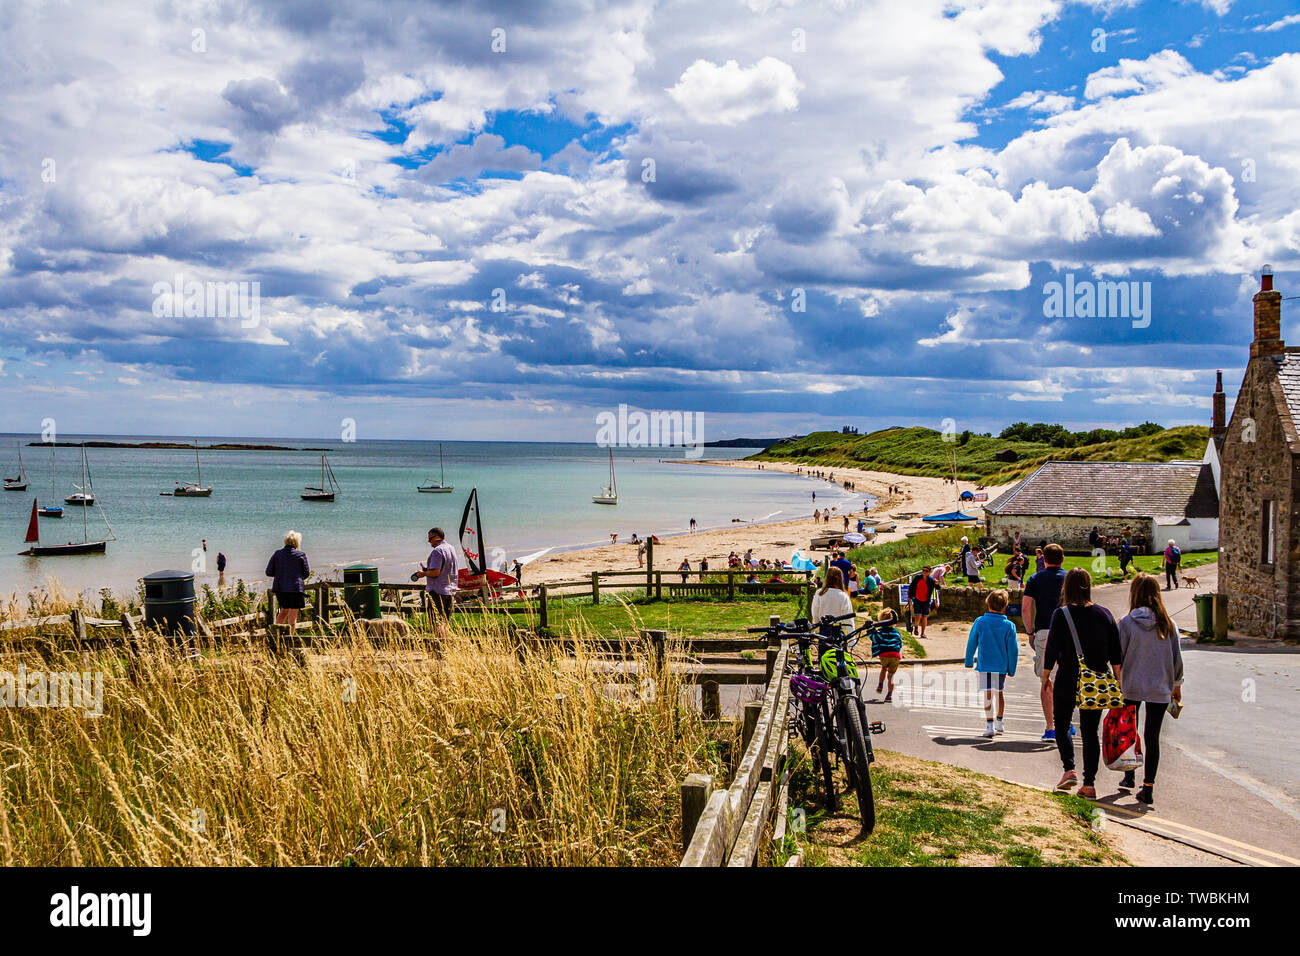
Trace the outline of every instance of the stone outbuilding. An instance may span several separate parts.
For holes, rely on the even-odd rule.
[[[1118,536],[1128,528],[1138,551],[1162,550],[1170,538],[1184,551],[1212,549],[1218,547],[1219,511],[1216,458],[1208,447],[1205,460],[1161,463],[1072,461],[1049,461],[985,506],[985,532],[1005,550],[1010,547],[1015,532],[1020,531],[1023,545],[1034,547],[1053,540],[1069,551],[1088,552],[1090,531],[1095,527],[1108,537]]]
[[[1297,491],[1300,481],[1300,349],[1286,346],[1280,335],[1281,293],[1273,288],[1272,270],[1265,266],[1260,290],[1254,297],[1254,335],[1248,361],[1230,423],[1217,431],[1216,440],[1221,463],[1223,528],[1218,579],[1219,595],[1226,600],[1231,627],[1247,634],[1280,639],[1300,639],[1300,514],[1297,510]]]

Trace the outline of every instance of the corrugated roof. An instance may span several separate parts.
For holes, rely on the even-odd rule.
[[[1054,461],[1047,463],[986,506],[987,513],[1050,516],[1151,518],[1155,516],[1218,517],[1218,500],[1210,465],[1198,462],[1152,463]]]

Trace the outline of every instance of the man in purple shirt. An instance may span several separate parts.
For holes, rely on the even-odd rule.
[[[452,612],[455,592],[457,587],[458,561],[454,548],[445,541],[445,536],[441,528],[435,527],[428,532],[428,540],[432,550],[425,565],[411,577],[415,580],[423,576],[426,580],[426,590],[432,603],[438,612],[444,619],[449,617]]]

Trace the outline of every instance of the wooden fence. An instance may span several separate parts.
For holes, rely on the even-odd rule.
[[[743,754],[730,787],[715,790],[712,776],[691,773],[681,785],[683,857],[681,867],[755,866],[770,820],[773,824],[770,845],[782,844],[786,828],[789,685],[786,675],[789,643],[777,640],[768,645],[767,687],[762,702],[747,704],[744,711]]]

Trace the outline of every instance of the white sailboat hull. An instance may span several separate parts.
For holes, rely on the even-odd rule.
[[[417,489],[419,493],[450,493],[454,491],[454,486],[418,486]]]
[[[616,496],[593,496],[592,500],[593,503],[609,505],[616,505],[618,500]]]

